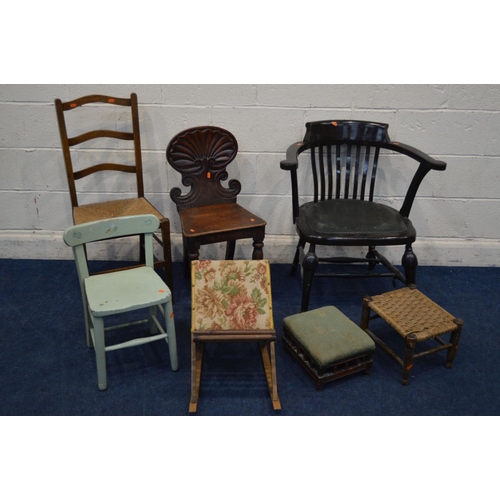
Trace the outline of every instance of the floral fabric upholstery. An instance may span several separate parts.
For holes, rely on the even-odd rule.
[[[247,331],[274,330],[272,311],[272,305],[269,260],[247,260],[229,261],[197,260],[192,262],[192,330],[208,332],[227,331]]]

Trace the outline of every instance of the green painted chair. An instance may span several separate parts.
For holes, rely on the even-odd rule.
[[[163,339],[168,343],[171,367],[174,372],[178,369],[178,363],[174,317],[170,289],[154,270],[153,253],[153,233],[159,228],[159,219],[153,214],[114,218],[72,226],[66,230],[63,237],[66,244],[73,248],[82,294],[86,328],[87,344],[95,349],[98,383],[99,389],[103,390],[107,388],[106,365],[106,352],[128,347],[136,346]],[[145,266],[90,276],[85,253],[85,244],[108,239],[143,234],[145,238]],[[107,330],[136,325],[149,322],[149,335],[109,346],[105,346],[105,334]],[[109,316],[149,308],[149,318],[104,328],[104,318]],[[164,314],[164,329],[157,316],[158,309]]]

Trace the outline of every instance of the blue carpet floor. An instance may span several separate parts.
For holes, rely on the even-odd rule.
[[[356,374],[326,385],[322,391],[316,391],[312,380],[283,349],[281,325],[284,317],[300,310],[300,278],[289,274],[290,266],[271,264],[274,316],[278,336],[277,351],[278,385],[282,408],[279,413],[272,410],[257,344],[217,344],[206,346],[198,412],[202,415],[363,416],[500,415],[500,366],[498,362],[499,344],[496,326],[498,298],[500,294],[500,268],[419,267],[417,277],[419,289],[451,313],[465,320],[458,352],[452,369],[444,368],[445,352],[415,360],[409,386],[400,385],[401,367],[383,352],[377,350],[371,375]],[[181,264],[174,264],[175,311],[180,369],[175,373],[170,370],[167,346],[161,342],[108,353],[108,390],[97,390],[94,352],[86,347],[80,294],[74,261],[0,260],[0,415],[31,415],[64,416],[89,415],[187,415],[190,390],[190,287],[183,277]],[[381,293],[393,289],[391,279],[330,280],[317,278],[313,286],[310,309],[331,303],[359,324],[363,296]],[[401,351],[401,340],[395,337],[394,349]],[[95,268],[106,264],[93,262]]]

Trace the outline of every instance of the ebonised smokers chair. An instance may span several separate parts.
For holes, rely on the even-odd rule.
[[[128,98],[120,98],[101,95],[90,95],[66,102],[56,99],[55,104],[71,202],[73,220],[76,225],[115,217],[154,214],[160,221],[161,238],[154,234],[155,240],[162,246],[163,252],[162,258],[155,261],[155,268],[164,268],[168,286],[173,291],[170,233],[170,221],[161,214],[144,196],[142,160],[137,96],[134,92]],[[104,172],[120,172],[135,175],[137,191],[137,196],[128,198],[120,193],[111,200],[79,205],[76,181],[94,175],[95,182],[104,183]],[[121,113],[119,121],[115,115],[116,107],[130,108],[130,116],[124,127],[126,131],[103,129],[80,131],[73,137],[68,136],[68,129],[76,129],[77,125],[87,119],[85,127],[91,128],[95,126],[115,129],[123,123]],[[100,148],[97,155],[100,162],[75,171],[74,166],[78,164],[84,155],[92,162],[96,159],[96,148]],[[140,260],[144,264],[144,239],[141,235]],[[132,142],[133,150],[123,148],[123,144]],[[114,140],[112,150],[104,141],[110,139]],[[79,119],[78,113],[88,113]],[[68,121],[76,119],[76,124]],[[86,143],[84,148],[77,146]],[[71,111],[70,117],[64,115]],[[125,157],[130,155],[131,162]],[[124,159],[128,164],[121,163]]]
[[[301,311],[307,311],[314,276],[356,277],[361,276],[388,276],[407,284],[415,283],[417,260],[411,246],[416,238],[416,231],[409,217],[410,211],[420,184],[429,170],[445,170],[446,163],[432,158],[413,147],[390,140],[387,130],[388,124],[360,121],[347,120],[343,121],[320,121],[307,123],[305,136],[302,142],[294,143],[288,148],[285,160],[280,161],[280,167],[291,174],[293,219],[299,239],[292,267],[292,276],[300,264],[302,273],[302,296]],[[375,200],[376,175],[380,169],[379,162],[383,157],[392,163],[396,158],[389,152],[395,152],[417,162],[418,166],[407,191],[399,211]],[[368,249],[366,257],[318,257],[316,251],[318,245],[349,247],[364,246]],[[376,246],[405,245],[402,261],[405,276],[378,251]],[[363,273],[355,272],[322,274],[316,273],[319,263],[342,264],[363,264],[367,265]],[[311,191],[307,192],[298,181],[299,161],[310,165],[304,185],[311,184]],[[381,264],[390,272],[374,272],[377,263]],[[307,242],[309,246],[306,254],[305,247]]]
[[[241,186],[239,180],[231,179],[226,187],[221,184],[229,177],[226,168],[235,158],[238,150],[238,144],[235,137],[229,131],[213,126],[201,126],[185,130],[173,137],[166,149],[167,162],[182,175],[182,184],[191,188],[187,194],[183,194],[180,188],[176,187],[170,190],[170,197],[176,205],[181,220],[184,252],[184,271],[187,278],[190,274],[190,262],[199,258],[200,245],[227,242],[225,260],[233,260],[236,240],[249,238],[253,238],[253,247],[252,260],[262,260],[266,221],[245,209],[236,202]]]

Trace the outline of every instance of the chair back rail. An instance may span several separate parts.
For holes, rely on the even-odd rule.
[[[75,181],[98,172],[107,171],[116,171],[135,174],[137,187],[137,197],[144,197],[144,189],[138,108],[137,95],[133,92],[129,98],[121,98],[102,95],[90,95],[66,102],[56,99],[55,104],[58,123],[72,207],[79,207],[76,185]],[[103,129],[88,131],[75,136],[69,136],[65,117],[65,113],[77,109],[82,106],[97,103],[108,104],[118,106],[130,107],[132,131],[128,132]],[[109,138],[121,141],[133,141],[134,165],[126,165],[121,163],[107,162],[100,163],[75,171],[74,168],[71,147],[99,138]]]
[[[83,279],[89,276],[89,272],[84,245],[88,243],[115,238],[144,234],[145,238],[145,248],[146,266],[153,268],[154,264],[153,259],[153,234],[159,227],[159,220],[154,214],[149,215],[143,215],[113,218],[71,226],[64,232],[63,239],[67,245],[73,247],[74,255],[78,270],[79,276]]]

